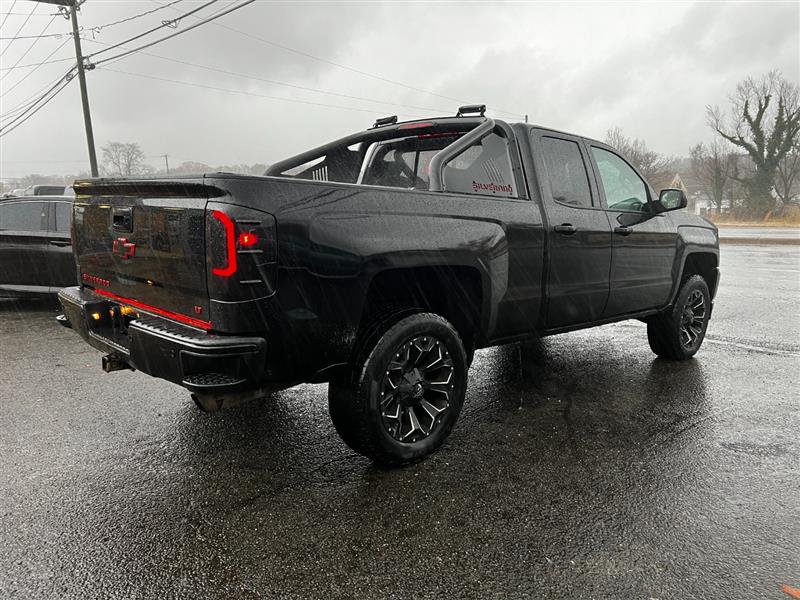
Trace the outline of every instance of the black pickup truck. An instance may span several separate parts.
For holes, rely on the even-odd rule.
[[[104,370],[129,368],[185,386],[202,409],[213,410],[303,382],[329,382],[329,411],[336,429],[349,447],[377,461],[394,464],[412,461],[434,451],[450,433],[464,401],[468,369],[475,349],[634,318],[646,321],[649,344],[658,356],[679,360],[694,356],[703,341],[718,281],[718,234],[713,224],[680,210],[687,202],[680,190],[663,190],[658,197],[626,159],[604,143],[540,127],[490,119],[480,105],[460,108],[457,116],[405,122],[389,116],[368,129],[274,164],[263,177],[218,173],[171,179],[94,179],[75,182],[72,236],[81,285],[60,291],[64,318],[89,344],[104,352]]]

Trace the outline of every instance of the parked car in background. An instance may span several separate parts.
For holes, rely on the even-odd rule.
[[[25,196],[64,195],[67,186],[59,185],[32,185],[24,189],[21,195]]]
[[[54,195],[58,196],[62,195],[71,196],[75,195],[74,190],[71,186],[55,185],[32,185],[25,188],[17,188],[9,192],[2,194],[3,198],[26,196],[35,196]]]
[[[0,199],[0,294],[51,294],[66,286],[75,285],[77,278],[76,266],[72,253],[70,233],[72,197],[49,195],[27,195]]]

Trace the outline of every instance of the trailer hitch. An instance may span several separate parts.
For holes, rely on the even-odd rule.
[[[123,370],[135,370],[128,363],[119,356],[115,354],[110,354],[102,357],[102,367],[103,371],[108,372]]]

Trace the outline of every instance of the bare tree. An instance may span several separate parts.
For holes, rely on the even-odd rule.
[[[772,71],[758,80],[749,77],[738,84],[735,92],[731,98],[731,113],[729,117],[717,107],[707,106],[708,123],[711,128],[723,138],[743,150],[749,155],[754,167],[752,176],[741,181],[746,191],[750,208],[755,214],[764,215],[774,207],[774,200],[771,194],[778,166],[786,155],[796,146],[800,129],[800,88],[795,84],[789,82],[777,71]]]
[[[691,148],[690,152],[692,172],[703,190],[711,199],[718,212],[722,210],[722,204],[725,192],[735,172],[737,158],[735,154],[730,152],[720,140],[715,140],[708,146],[702,143]]]
[[[775,184],[776,194],[783,204],[794,201],[800,194],[800,161],[800,146],[796,146],[792,151],[785,156],[778,164],[776,173]]]
[[[125,143],[110,141],[101,148],[103,155],[103,169],[106,174],[114,176],[128,176],[144,174],[152,171],[152,168],[145,164],[145,155],[137,143]]]
[[[660,154],[649,149],[643,140],[628,138],[619,126],[607,131],[604,142],[617,150],[630,161],[633,165],[648,181],[652,181],[672,168],[674,159]]]

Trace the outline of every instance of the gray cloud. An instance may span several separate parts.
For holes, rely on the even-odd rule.
[[[195,160],[215,164],[268,162],[368,125],[377,116],[397,113],[409,117],[454,112],[458,101],[486,101],[491,107],[528,114],[534,122],[598,137],[617,124],[661,151],[679,154],[709,135],[704,123],[704,105],[724,102],[739,80],[779,67],[789,79],[800,80],[800,5],[794,3],[534,4],[397,4],[259,2],[222,19],[220,23],[272,41],[270,45],[210,24],[147,51],[172,58],[312,88],[426,108],[410,108],[331,96],[200,69],[137,54],[89,74],[90,96],[98,146],[109,140],[138,141],[155,165],[159,154],[169,153],[173,160]],[[26,124],[0,140],[0,169],[4,178],[31,172],[74,172],[84,167],[85,156],[77,86],[73,85]],[[80,16],[87,27],[153,8],[152,2],[105,2],[87,1]],[[0,101],[3,113],[56,76],[63,65],[44,66]],[[108,44],[134,34],[174,14],[166,11],[104,31],[96,39]],[[326,59],[455,99],[445,99],[335,67]],[[24,62],[42,60],[56,45],[42,39]],[[1,60],[8,67],[27,46],[18,41]],[[235,94],[170,83],[185,82],[243,92]],[[11,18],[2,33],[11,36],[21,23]],[[164,81],[114,73],[111,69],[157,77]],[[5,89],[21,75],[9,74],[0,86]],[[295,102],[261,98],[247,93],[281,97]],[[306,104],[299,101],[367,111],[363,112]],[[104,48],[86,41],[87,52]],[[291,53],[274,44],[297,49]],[[322,57],[315,61],[300,53]]]

